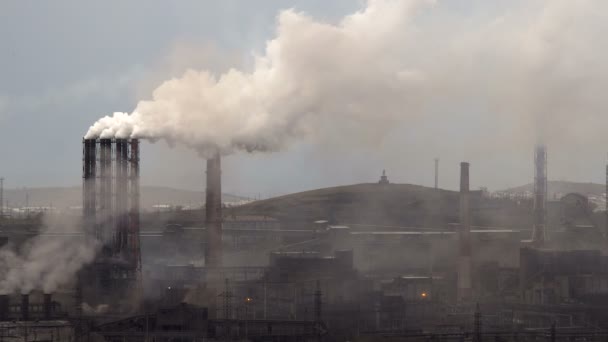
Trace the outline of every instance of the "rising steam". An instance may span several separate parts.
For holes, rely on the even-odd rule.
[[[0,249],[0,294],[8,294],[17,292],[28,293],[33,290],[41,290],[47,293],[53,293],[59,286],[64,285],[73,280],[76,273],[86,264],[92,261],[100,245],[98,241],[81,234],[77,234],[77,223],[75,219],[69,219],[64,216],[60,218],[50,219],[45,216],[44,227],[38,235],[29,240],[26,245],[19,249],[7,246]]]
[[[181,143],[203,151],[217,147],[225,153],[239,151],[271,151],[281,149],[295,139],[333,134],[348,140],[361,142],[378,141],[398,122],[414,123],[417,118],[440,114],[445,119],[460,118],[464,129],[474,126],[473,118],[462,113],[483,113],[496,126],[494,136],[548,140],[550,135],[563,139],[569,136],[589,143],[589,129],[596,130],[608,121],[605,115],[606,97],[601,95],[607,87],[606,49],[596,48],[608,28],[601,14],[606,12],[608,1],[508,1],[509,8],[497,9],[481,2],[459,5],[449,1],[407,0],[369,0],[365,8],[333,24],[317,21],[307,15],[291,10],[281,12],[278,17],[275,38],[268,41],[263,54],[256,57],[252,70],[230,70],[219,76],[207,71],[187,71],[182,77],[166,81],[153,92],[152,100],[140,101],[132,113],[115,113],[96,122],[86,134],[87,138],[133,137]],[[466,15],[449,6],[466,6]],[[591,125],[577,126],[572,122],[595,122]]]

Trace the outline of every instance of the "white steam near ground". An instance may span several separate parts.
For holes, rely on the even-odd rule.
[[[225,154],[240,151],[273,151],[283,149],[296,139],[306,138],[331,141],[340,136],[341,143],[373,144],[383,139],[391,129],[401,123],[415,124],[420,117],[439,116],[456,123],[455,129],[462,129],[464,134],[477,128],[477,121],[496,123],[492,135],[498,144],[573,141],[584,143],[598,143],[608,119],[604,113],[608,98],[602,94],[608,84],[607,49],[600,46],[608,25],[601,14],[608,10],[608,2],[587,0],[513,1],[494,11],[485,12],[481,1],[458,5],[448,1],[408,0],[369,0],[364,8],[333,23],[322,22],[294,10],[284,10],[278,16],[275,37],[267,42],[263,53],[255,56],[254,66],[247,70],[232,69],[220,75],[203,70],[189,70],[182,77],[167,80],[155,89],[150,100],[141,100],[131,113],[117,113],[104,117],[91,126],[85,137],[162,139],[192,147],[202,152],[218,148]]]
[[[35,236],[18,248],[12,245],[5,246],[0,249],[0,294],[8,294],[17,292],[28,293],[34,290],[40,290],[46,293],[52,293],[59,287],[73,281],[76,273],[86,264],[92,261],[96,254],[100,245],[96,239],[86,237],[79,227],[80,219],[75,217],[44,215],[43,220],[43,228],[39,235]]]

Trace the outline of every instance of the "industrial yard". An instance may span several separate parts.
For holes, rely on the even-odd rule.
[[[323,189],[227,207],[222,201],[221,157],[216,155],[207,161],[205,208],[139,212],[140,143],[135,139],[84,139],[83,144],[82,214],[73,232],[49,233],[42,222],[30,222],[29,234],[21,233],[18,218],[3,218],[3,245],[25,246],[34,239],[82,241],[95,240],[94,255],[65,282],[49,291],[32,285],[31,290],[17,288],[0,296],[1,336],[17,339],[35,335],[48,340],[105,340],[109,341],[180,340],[218,340],[289,341],[465,339],[538,340],[602,339],[608,336],[606,314],[608,307],[608,257],[606,253],[606,215],[593,209],[583,194],[569,193],[556,200],[547,199],[546,148],[540,144],[535,150],[534,196],[506,198],[470,190],[470,164],[460,164],[460,191],[391,183],[386,173],[375,183]]]

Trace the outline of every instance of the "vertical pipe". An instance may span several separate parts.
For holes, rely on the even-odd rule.
[[[140,168],[139,164],[140,158],[140,154],[139,139],[131,139],[130,144],[130,173],[129,177],[130,183],[129,185],[130,197],[129,238],[128,237],[129,252],[133,265],[136,270],[139,270],[141,266],[141,258],[139,234],[140,230]]]
[[[52,294],[50,293],[44,293],[43,298],[43,309],[44,319],[47,320],[51,320],[52,318]]]
[[[83,202],[83,213],[85,228],[87,234],[94,234],[95,231],[96,201],[96,139],[83,139],[83,197],[82,195]]]
[[[207,159],[206,186],[206,220],[205,224],[206,232],[206,238],[205,261],[207,266],[212,267],[222,267],[222,209],[221,186],[221,158],[218,151],[212,158]]]
[[[439,159],[437,158],[434,159],[435,165],[435,174],[434,188],[437,189],[438,189],[438,182],[439,164]]]
[[[470,201],[469,178],[469,163],[462,162],[460,174],[460,213],[459,246],[457,292],[457,301],[466,301],[472,299],[472,281],[471,277],[472,261],[470,230]]]
[[[22,294],[21,297],[21,317],[22,321],[28,321],[29,319],[29,294]]]
[[[0,217],[1,219],[4,215],[4,179],[2,176],[0,179]]]
[[[606,166],[606,174],[605,193],[605,235],[607,239],[608,237],[608,163]]]
[[[112,164],[112,139],[101,139],[100,142],[100,196],[101,222],[101,230],[99,233],[100,240],[106,243],[111,242],[114,238],[113,209]]]
[[[546,218],[547,184],[546,162],[547,158],[545,145],[537,145],[535,149],[535,170],[534,193],[534,218],[533,235],[532,240],[534,245],[540,247],[544,244],[546,237]]]
[[[1,294],[3,295],[0,295],[0,321],[4,321],[8,320],[9,306],[9,296],[5,294]]]
[[[128,197],[127,193],[128,189],[128,154],[127,139],[116,139],[115,175],[116,201],[115,205],[116,219],[116,252],[124,255],[128,248],[127,242],[128,238],[128,214],[129,210],[128,205]]]

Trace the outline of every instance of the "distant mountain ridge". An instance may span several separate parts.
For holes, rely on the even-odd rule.
[[[576,182],[564,181],[548,181],[547,185],[548,187],[547,191],[549,198],[553,198],[557,195],[571,193],[579,193],[587,196],[590,195],[601,197],[606,191],[606,184]],[[534,185],[532,183],[521,186],[507,189],[499,192],[514,193],[533,192]]]
[[[47,207],[51,206],[61,209],[72,207],[78,207],[82,205],[82,189],[79,185],[70,187],[41,187],[10,189],[4,189],[4,200],[11,207]],[[141,200],[141,207],[144,209],[152,209],[157,205],[163,205],[180,206],[193,208],[197,208],[203,205],[205,200],[205,195],[204,191],[196,191],[157,186],[141,186],[140,192]],[[246,200],[246,198],[230,194],[223,194],[223,202],[241,202]]]

